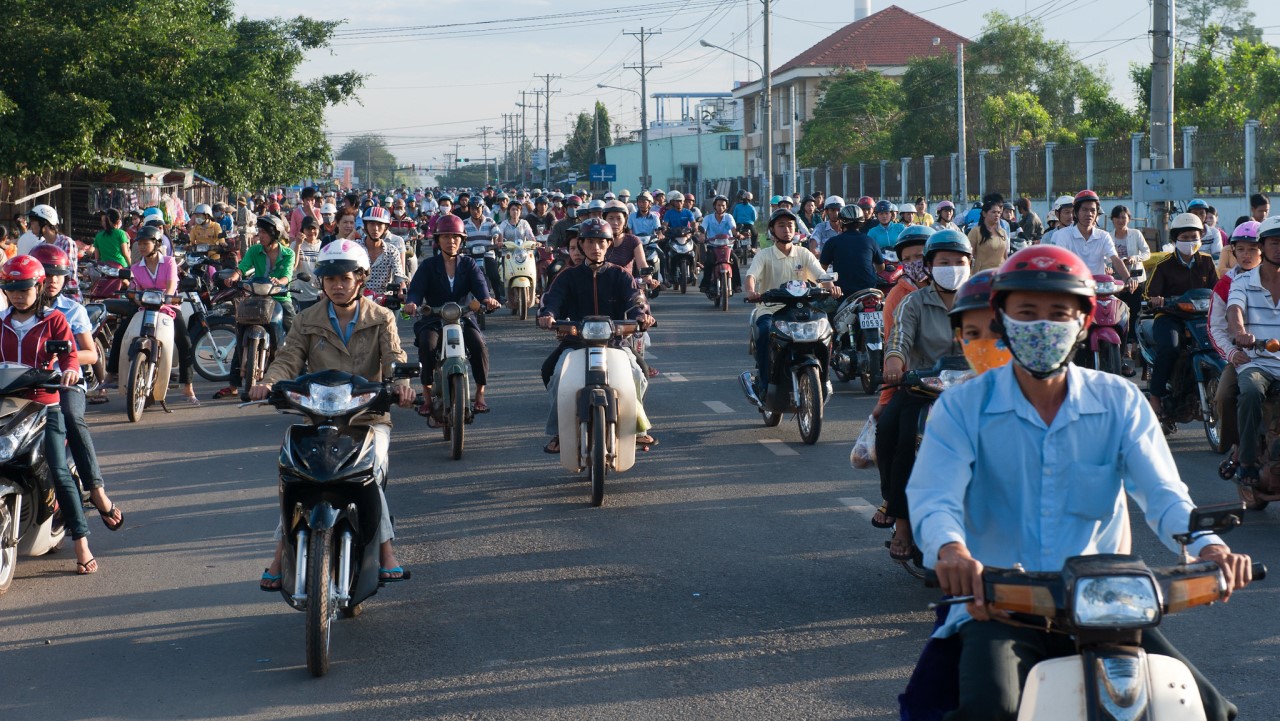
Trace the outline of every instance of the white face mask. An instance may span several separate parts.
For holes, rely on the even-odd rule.
[[[194,219],[195,223],[198,225],[202,225],[206,223],[207,219],[207,218],[203,217],[198,217]]]
[[[970,269],[968,265],[958,266],[933,266],[930,271],[933,281],[940,289],[951,292],[959,288],[970,276]]]
[[[1190,256],[1196,253],[1199,247],[1200,243],[1196,241],[1176,241],[1175,244],[1178,252],[1185,256]]]

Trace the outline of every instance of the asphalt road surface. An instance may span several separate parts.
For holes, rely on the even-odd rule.
[[[77,578],[69,548],[48,557],[21,559],[11,591],[0,599],[0,719],[310,719],[896,719],[899,695],[932,624],[926,605],[936,597],[888,559],[882,532],[867,521],[879,497],[876,472],[851,470],[848,451],[874,403],[855,383],[838,386],[818,445],[801,445],[793,418],[770,430],[741,396],[736,375],[748,368],[746,307],[736,301],[727,315],[694,293],[656,299],[651,363],[663,372],[650,383],[647,405],[662,445],[641,456],[631,472],[610,477],[601,509],[587,506],[588,485],[541,451],[547,402],[537,374],[554,336],[503,312],[490,316],[491,411],[469,427],[465,458],[452,462],[441,436],[410,411],[397,411],[392,444],[390,502],[398,521],[398,553],[414,578],[381,590],[359,618],[336,622],[330,675],[313,680],[304,667],[303,616],[256,586],[273,547],[276,455],[289,419],[265,408],[241,409],[228,400],[147,415],[140,424],[128,424],[119,398],[89,411],[110,492],[126,513],[125,529],[109,534],[95,516],[90,520],[100,573]],[[1242,710],[1242,718],[1272,718],[1280,704],[1277,686],[1279,584],[1265,580],[1221,605],[1169,618],[1164,630]],[[1201,504],[1234,499],[1197,427],[1185,426],[1171,441],[1182,473]],[[1233,546],[1280,567],[1277,516],[1255,512],[1228,540]],[[1135,525],[1136,549],[1153,563],[1174,563],[1144,524]],[[216,386],[197,386],[206,399]]]

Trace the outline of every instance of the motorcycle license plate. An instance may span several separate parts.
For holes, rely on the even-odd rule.
[[[880,311],[874,311],[872,312],[864,312],[859,314],[860,327],[864,329],[879,328],[883,328],[883,313]]]

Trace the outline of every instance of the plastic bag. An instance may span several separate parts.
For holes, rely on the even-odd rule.
[[[874,467],[876,463],[875,441],[876,437],[876,420],[874,416],[869,416],[850,453],[850,463],[854,469],[864,469]]]

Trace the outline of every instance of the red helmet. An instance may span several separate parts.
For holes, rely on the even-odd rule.
[[[68,276],[71,272],[69,257],[64,251],[56,246],[46,243],[42,243],[33,248],[29,255],[42,263],[45,274],[49,276]]]
[[[1042,244],[1028,247],[1013,254],[999,267],[991,287],[991,304],[994,310],[1000,310],[1008,293],[1014,291],[1066,293],[1080,297],[1087,315],[1086,328],[1094,313],[1096,292],[1093,274],[1081,258],[1071,251],[1062,247]]]
[[[440,216],[432,235],[453,234],[465,236],[466,234],[463,220],[456,215],[451,214]]]
[[[576,206],[580,205],[582,201],[577,195],[570,195],[563,201],[565,205]]]
[[[1100,198],[1093,190],[1085,189],[1076,194],[1073,201],[1073,208],[1078,208],[1083,202],[1094,201],[1099,203],[1099,207],[1101,207]]]
[[[18,255],[7,261],[0,268],[0,289],[7,290],[25,290],[43,283],[46,275],[43,265],[36,259],[28,255]]]
[[[863,196],[857,200],[856,205],[866,210],[873,208],[875,204],[875,199],[869,196]]]

